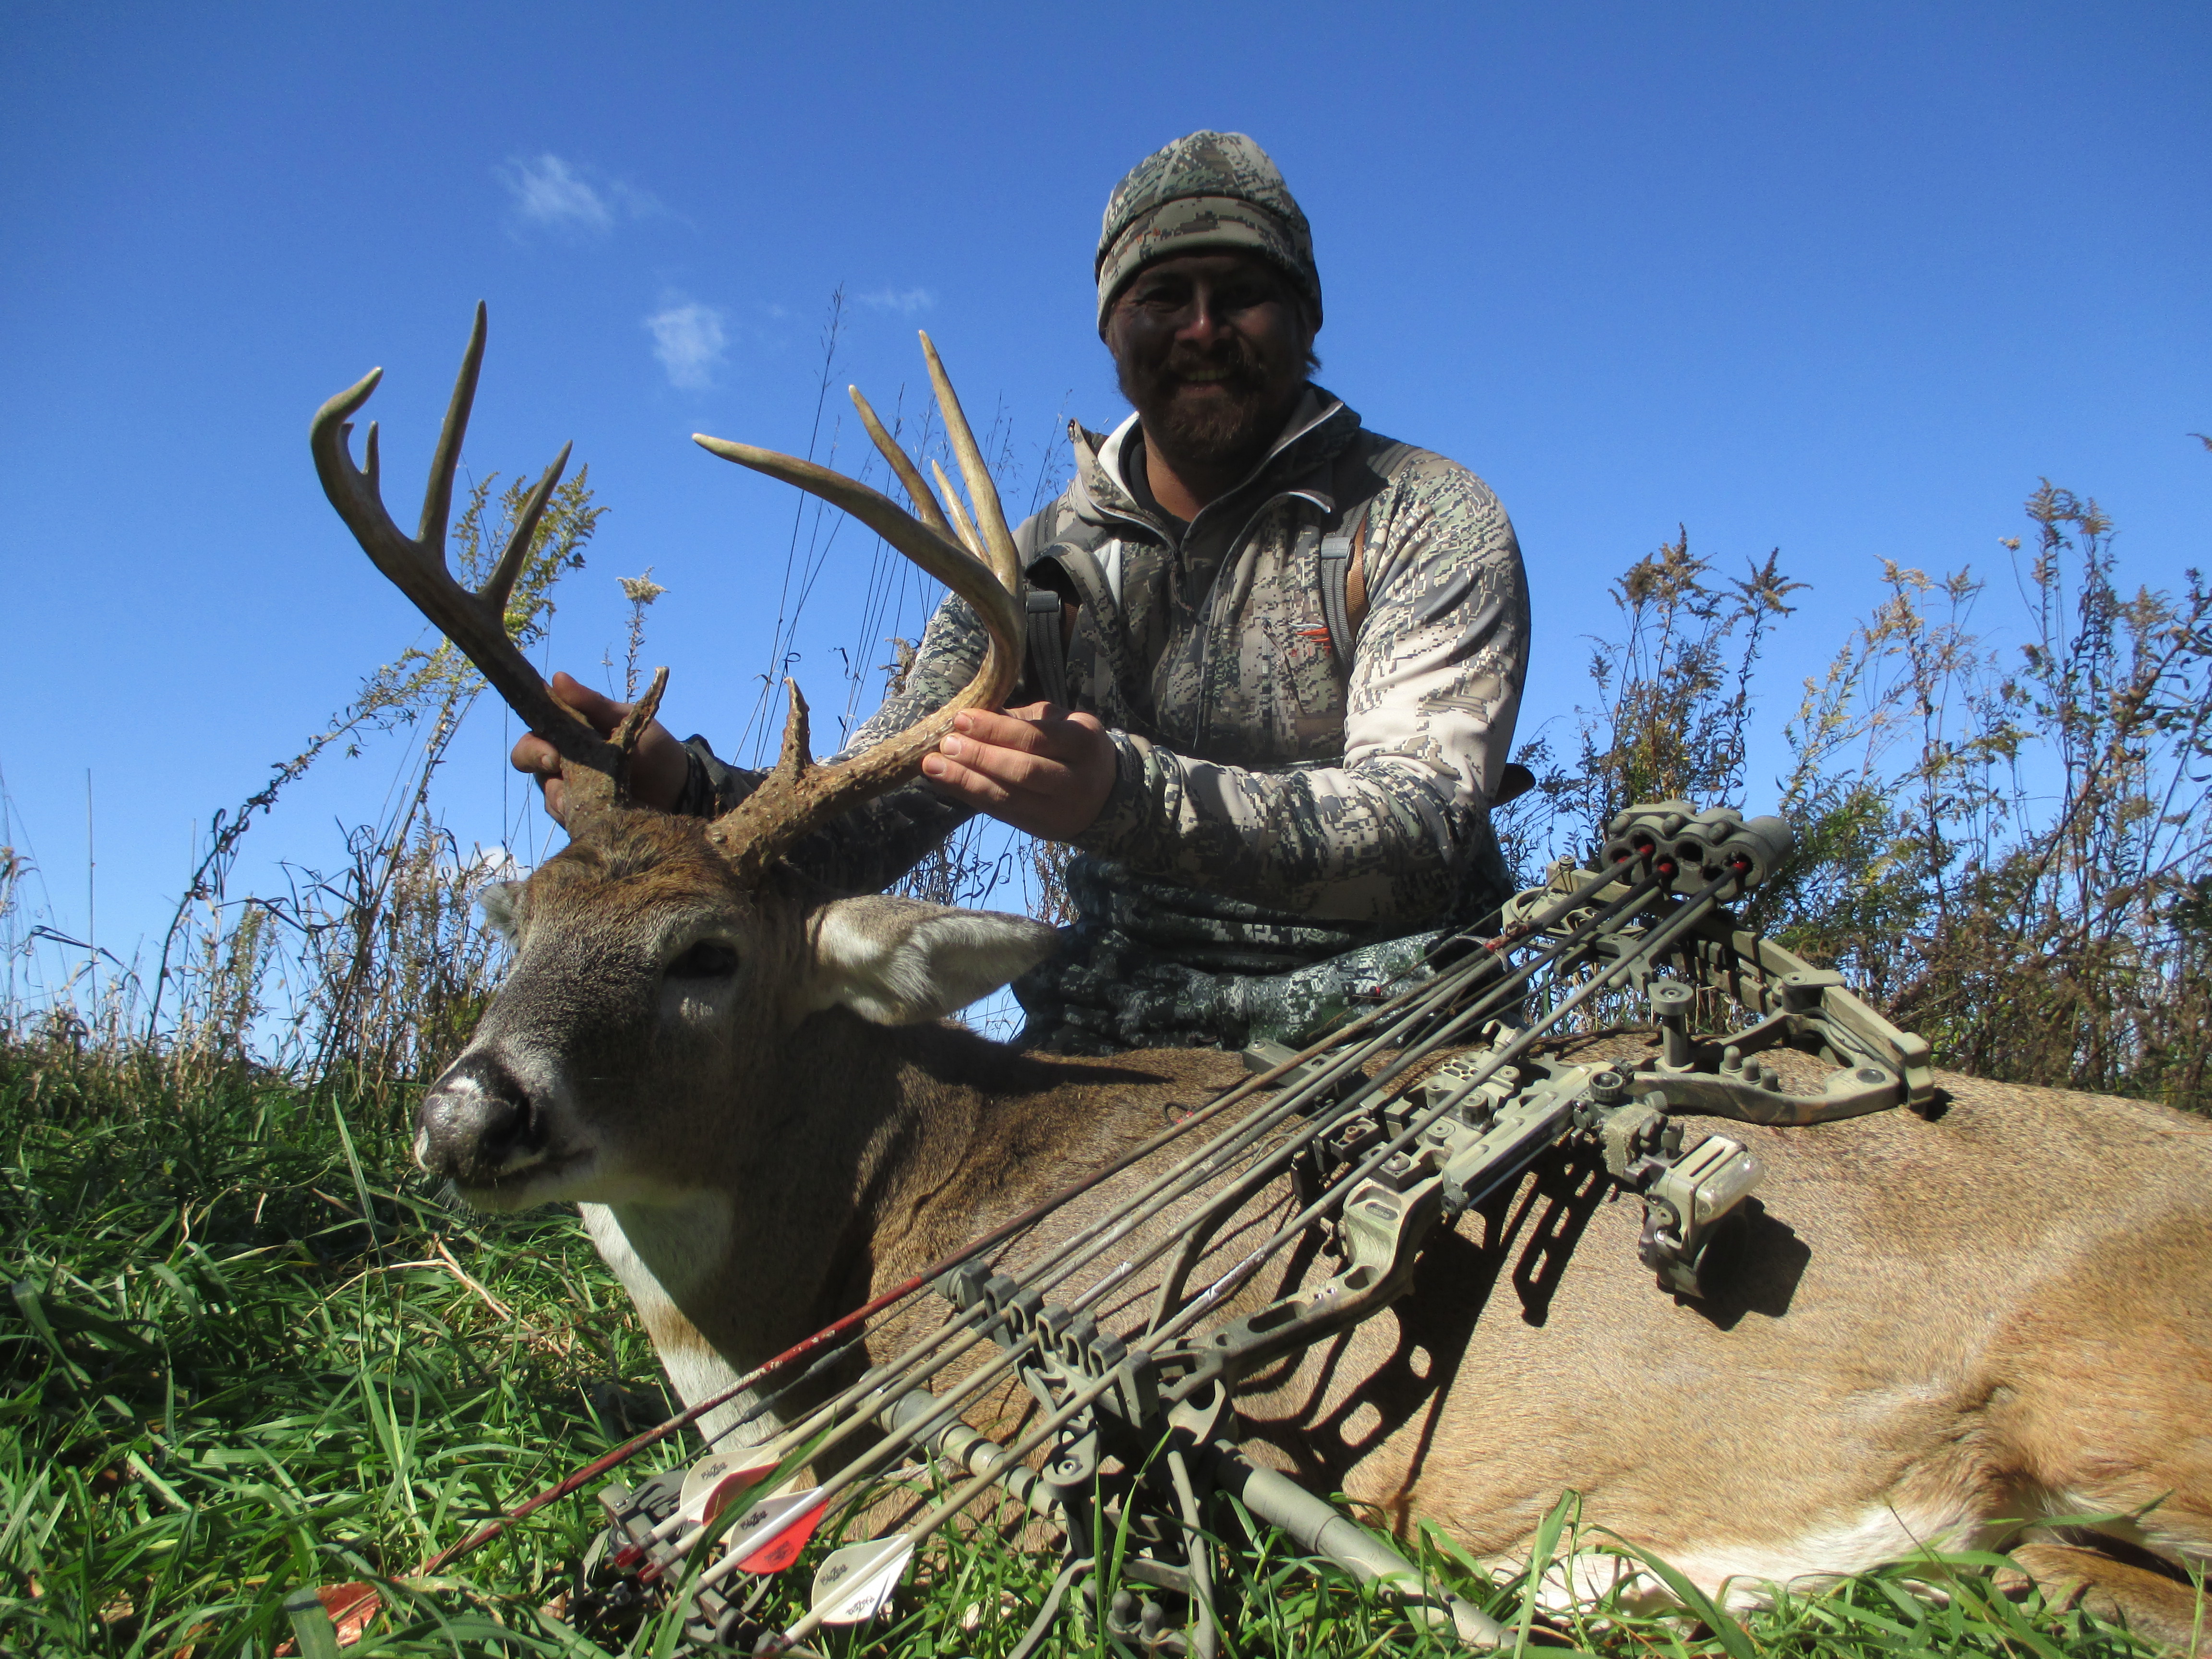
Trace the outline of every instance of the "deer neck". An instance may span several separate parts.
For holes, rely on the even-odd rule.
[[[816,1017],[750,1084],[730,1121],[750,1126],[698,1160],[701,1184],[650,1200],[579,1206],[594,1245],[630,1295],[678,1393],[688,1406],[726,1389],[743,1374],[866,1299],[886,1265],[966,1224],[958,1166],[975,1141],[988,1099],[957,1074],[991,1044],[945,1027],[888,1030],[841,1012]],[[733,1414],[734,1407],[705,1419],[710,1430]]]
[[[784,1230],[809,1238],[823,1275],[804,1328],[778,1333],[794,1340],[966,1241],[993,1219],[983,1197],[993,1176],[992,1133],[1028,1060],[960,1027],[934,1023],[896,1028],[876,1025],[840,1009],[818,1015],[804,1024],[791,1047],[781,1096],[801,1103],[764,1166],[788,1170],[803,1158],[810,1178],[783,1194]]]

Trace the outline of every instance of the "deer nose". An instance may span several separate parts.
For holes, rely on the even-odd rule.
[[[526,1088],[495,1058],[488,1054],[462,1057],[438,1081],[425,1097],[419,1111],[416,1156],[426,1171],[472,1184],[490,1181],[544,1149],[544,1116],[534,1109]]]

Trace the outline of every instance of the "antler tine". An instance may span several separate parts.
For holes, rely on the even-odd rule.
[[[656,668],[645,693],[635,701],[617,726],[611,739],[611,746],[619,751],[626,765],[639,738],[655,716],[665,690],[669,672],[665,665]]]
[[[434,451],[416,541],[433,554],[442,568],[445,562],[445,538],[449,518],[452,491],[480,373],[488,331],[488,307],[480,299],[475,311],[471,334]]]
[[[780,774],[797,775],[812,767],[810,708],[795,679],[787,677],[783,680],[787,697],[787,723],[775,771]]]
[[[914,464],[885,428],[857,386],[848,386],[848,394],[859,410],[868,434],[907,491],[915,516],[947,540],[957,539],[938,501]]]
[[[959,541],[974,557],[988,564],[991,562],[980,540],[973,523],[963,507],[958,495],[933,457],[931,461],[932,469],[950,514]]]
[[[363,471],[366,487],[380,502],[380,462],[378,422],[371,421],[365,441],[366,465]],[[359,391],[364,385],[368,390],[362,392],[362,402],[365,401],[380,380],[382,370],[380,367],[353,390]],[[352,426],[348,422],[341,425],[341,440],[349,435]]]
[[[1010,592],[1019,592],[1021,576],[1018,554],[1005,519],[995,487],[938,352],[926,331],[920,331],[920,338],[950,440],[965,481],[981,543],[988,551],[988,560]]]
[[[924,756],[945,737],[957,713],[1001,702],[1019,672],[1022,627],[1015,595],[991,565],[962,550],[943,529],[930,526],[869,487],[813,463],[729,441],[695,434],[695,441],[716,455],[797,486],[844,509],[970,603],[989,635],[988,648],[971,682],[944,705],[906,730],[844,761],[817,767],[811,759],[805,701],[788,681],[791,698],[781,757],[774,770],[746,799],[715,822],[710,837],[741,870],[757,875],[812,829],[912,776]]]
[[[420,534],[411,540],[398,530],[380,498],[376,426],[368,434],[366,471],[356,466],[349,452],[349,419],[367,401],[382,379],[380,368],[325,404],[311,422],[311,449],[326,496],[374,563],[468,658],[532,731],[550,741],[562,757],[572,801],[585,808],[621,799],[629,744],[601,738],[581,716],[556,698],[506,630],[505,606],[544,510],[571,453],[567,446],[532,489],[514,533],[483,588],[472,593],[455,580],[446,562],[444,545],[452,489],[485,343],[487,315],[481,302],[434,458]],[[650,701],[656,702],[663,677],[657,677]]]
[[[526,559],[544,507],[563,474],[574,446],[566,442],[528,496],[501,556],[478,594],[486,605],[502,617],[514,583]]]
[[[712,453],[793,485],[839,507],[877,532],[907,557],[970,602],[989,630],[994,641],[1009,653],[1008,667],[1018,665],[1020,623],[1014,598],[991,568],[971,557],[965,550],[871,487],[814,463],[763,448],[696,433],[693,441]]]

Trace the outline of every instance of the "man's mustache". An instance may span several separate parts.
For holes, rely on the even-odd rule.
[[[1184,382],[1194,378],[1226,384],[1237,390],[1255,390],[1265,385],[1266,372],[1255,354],[1243,342],[1232,340],[1211,349],[1176,349],[1161,368],[1159,379],[1170,382]]]

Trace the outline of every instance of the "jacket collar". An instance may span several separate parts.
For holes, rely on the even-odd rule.
[[[1360,429],[1358,414],[1326,390],[1310,383],[1275,441],[1240,485],[1201,509],[1191,529],[1224,514],[1249,513],[1259,501],[1290,492],[1312,496],[1327,512],[1334,504],[1327,487],[1328,466]],[[1070,434],[1078,465],[1069,496],[1079,516],[1096,525],[1119,519],[1140,525],[1173,544],[1167,527],[1139,507],[1124,482],[1124,465],[1129,438],[1139,429],[1139,416],[1133,412],[1103,440],[1071,422]]]

